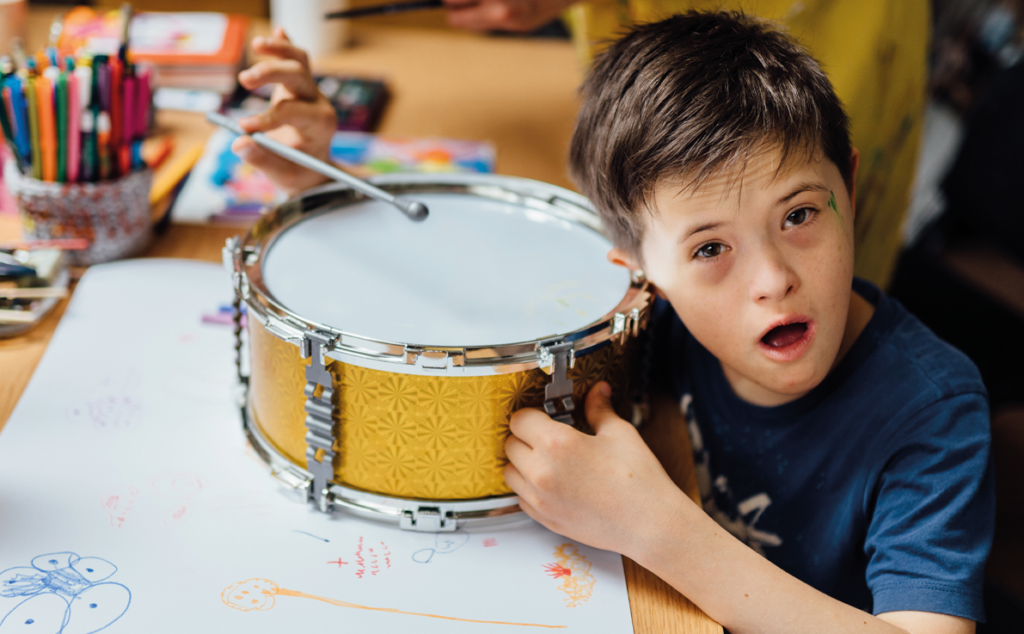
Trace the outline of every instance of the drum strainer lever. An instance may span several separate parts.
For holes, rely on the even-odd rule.
[[[261,133],[248,134],[235,120],[215,112],[208,112],[206,116],[208,121],[241,136],[250,136],[256,144],[288,160],[319,173],[333,180],[341,182],[370,197],[395,206],[412,220],[421,221],[427,218],[429,211],[426,205],[421,202],[399,198],[362,180],[298,150],[287,146]]]

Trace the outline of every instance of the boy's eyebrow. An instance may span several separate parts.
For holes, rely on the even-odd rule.
[[[779,199],[777,204],[784,204],[799,194],[810,191],[825,193],[830,189],[821,183],[809,182],[799,184],[792,192]]]
[[[724,222],[717,221],[700,225],[686,232],[679,241],[681,243],[685,241],[693,235],[700,232],[713,230],[719,228],[725,224]]]

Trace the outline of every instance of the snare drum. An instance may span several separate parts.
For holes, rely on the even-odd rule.
[[[452,530],[461,522],[518,512],[517,499],[502,479],[510,413],[524,407],[541,407],[558,420],[584,428],[583,396],[599,380],[609,381],[620,415],[631,417],[629,365],[635,336],[646,324],[651,297],[645,280],[605,260],[611,246],[587,200],[571,191],[530,180],[489,175],[402,175],[374,180],[382,189],[427,204],[430,217],[414,223],[392,207],[336,185],[309,191],[264,215],[243,238],[229,240],[224,253],[239,299],[246,307],[250,374],[243,415],[250,442],[278,478],[324,512],[339,506],[367,516],[397,519],[405,529]]]

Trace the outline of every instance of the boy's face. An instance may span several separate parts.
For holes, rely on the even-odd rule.
[[[740,174],[723,174],[710,179],[698,189],[684,191],[678,181],[662,181],[655,190],[655,212],[646,215],[641,251],[643,271],[671,304],[694,337],[719,359],[728,382],[742,399],[767,407],[795,400],[819,384],[835,364],[845,332],[850,305],[853,270],[853,201],[836,166],[828,159],[791,157],[777,175],[781,153],[773,148],[750,158]],[[625,251],[614,249],[609,259],[634,268],[641,268]]]

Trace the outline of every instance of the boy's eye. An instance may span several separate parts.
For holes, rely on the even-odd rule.
[[[720,243],[708,243],[698,248],[695,254],[695,257],[702,258],[713,258],[721,254],[724,250],[724,246]]]
[[[792,212],[786,217],[785,224],[787,226],[795,226],[800,225],[808,221],[815,210],[810,208],[801,208]]]

